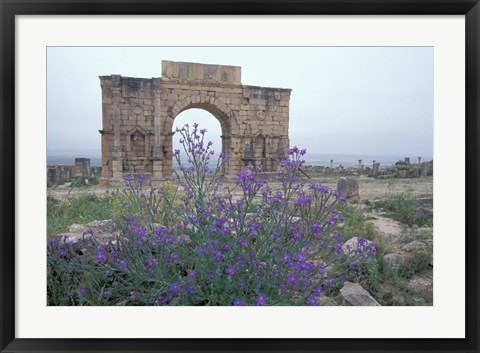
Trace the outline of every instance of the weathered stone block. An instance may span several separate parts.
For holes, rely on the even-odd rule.
[[[351,200],[359,197],[359,188],[357,179],[353,178],[343,178],[343,177],[339,179],[337,186],[337,190],[339,194],[346,198]]]

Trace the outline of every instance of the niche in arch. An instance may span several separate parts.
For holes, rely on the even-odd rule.
[[[124,168],[126,172],[135,173],[146,173],[151,172],[150,162],[148,156],[151,155],[149,139],[149,134],[144,130],[140,127],[135,127],[127,133],[126,138],[126,162]]]

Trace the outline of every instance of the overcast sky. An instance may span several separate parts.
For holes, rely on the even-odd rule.
[[[97,150],[100,156],[100,135],[97,131],[102,128],[100,75],[119,74],[123,76],[149,78],[161,76],[161,60],[242,66],[242,84],[292,89],[290,105],[290,143],[306,149],[309,153],[397,155],[433,157],[433,47],[167,47],[49,47],[47,51],[47,148],[49,152],[56,150]],[[220,125],[210,113],[195,108],[179,114],[173,125],[182,125],[186,122],[197,122],[208,130],[208,138],[214,141],[214,147],[219,145]]]

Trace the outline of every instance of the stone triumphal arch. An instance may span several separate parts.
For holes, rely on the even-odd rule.
[[[172,127],[176,116],[183,111],[193,108],[203,109],[211,113],[220,123],[222,131],[222,150],[226,157],[226,161],[223,172],[226,177],[232,177],[247,164],[262,166],[265,172],[275,171],[281,159],[285,158],[289,144],[289,104],[291,89],[250,86],[241,84],[241,67],[180,62],[162,61],[162,76],[158,78],[134,78],[117,75],[101,76],[103,129],[99,131],[102,136],[102,185],[109,185],[111,181],[121,180],[126,174],[150,174],[154,180],[170,179],[172,172]]]

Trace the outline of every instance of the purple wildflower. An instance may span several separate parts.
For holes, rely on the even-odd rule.
[[[157,264],[156,260],[153,256],[151,257],[147,260],[147,261],[145,265],[147,268],[148,269],[153,269]]]
[[[236,266],[237,265],[232,265],[228,267],[226,271],[227,275],[229,276],[233,276],[235,274]]]
[[[266,295],[262,294],[259,294],[255,303],[256,306],[262,306],[266,303],[267,299]]]
[[[313,223],[311,226],[312,231],[317,235],[320,235],[322,232],[322,227],[316,223]]]
[[[283,196],[282,192],[277,192],[275,195],[273,201],[274,199],[274,202],[278,203],[282,200]]]
[[[176,241],[174,236],[173,235],[169,235],[166,240],[166,243],[169,245],[174,245]]]
[[[296,240],[298,240],[302,238],[302,234],[300,232],[296,231],[295,233],[294,231],[293,238]]]
[[[179,284],[175,282],[175,283],[172,284],[170,288],[170,291],[174,293],[178,293],[180,290],[180,286]]]
[[[213,253],[213,255],[215,259],[215,261],[219,262],[221,261],[223,256],[221,252],[217,250],[216,249]]]
[[[237,241],[242,247],[246,247],[247,245],[246,239],[242,237],[241,239],[240,237]]]
[[[55,237],[50,237],[48,240],[48,245],[53,246],[56,244],[57,240]]]
[[[319,286],[320,287],[315,288],[313,292],[314,295],[318,297],[320,297],[321,296],[323,291],[323,287]]]
[[[309,305],[314,306],[318,306],[318,304],[314,296],[310,295],[312,296],[309,296],[307,300],[308,300]]]
[[[107,257],[104,251],[99,249],[97,252],[96,257],[96,261],[99,263],[105,263],[107,259]]]
[[[294,285],[298,284],[298,275],[296,274],[292,274],[288,276],[287,281],[290,286],[294,286]]]
[[[127,259],[125,259],[121,261],[120,260],[119,267],[122,269],[126,271],[128,271],[127,263]]]
[[[305,261],[307,257],[307,254],[304,252],[300,251],[298,252],[294,255],[295,259],[295,260],[300,261]]]
[[[185,293],[193,293],[195,290],[195,285],[191,284],[189,285],[188,285],[185,291],[187,292]]]
[[[233,301],[233,305],[236,306],[243,306],[245,305],[241,299],[237,298]]]

